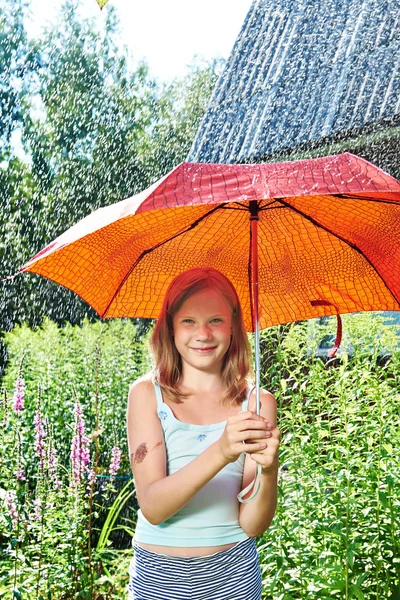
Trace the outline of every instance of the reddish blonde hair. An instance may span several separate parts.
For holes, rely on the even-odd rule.
[[[192,268],[180,274],[172,281],[167,290],[161,311],[150,339],[150,350],[155,364],[150,375],[153,381],[160,385],[168,398],[178,403],[180,398],[189,396],[178,391],[178,386],[182,373],[182,365],[181,358],[176,348],[173,337],[173,320],[174,316],[188,299],[195,294],[208,289],[216,290],[227,302],[231,310],[232,339],[222,365],[221,376],[226,391],[221,400],[222,405],[233,404],[239,404],[245,398],[248,385],[252,380],[253,376],[251,365],[251,351],[243,319],[242,311],[238,295],[232,283],[220,272],[214,268],[207,267],[203,268]]]

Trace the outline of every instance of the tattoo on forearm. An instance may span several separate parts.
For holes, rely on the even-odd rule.
[[[148,452],[146,443],[141,443],[137,448],[134,454],[132,452],[131,457],[131,459],[134,464],[137,463],[141,463],[144,459],[146,456]]]

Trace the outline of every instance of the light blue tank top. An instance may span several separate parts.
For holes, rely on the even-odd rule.
[[[245,456],[243,452],[236,461],[227,465],[212,479],[177,513],[159,525],[153,525],[144,517],[141,510],[138,511],[137,525],[133,541],[167,546],[188,547],[215,546],[237,542],[249,538],[239,525],[239,503],[237,496],[241,490]],[[163,402],[160,386],[155,384],[157,403],[157,411],[163,430],[167,456],[167,475],[172,474],[186,465],[221,437],[227,421],[209,425],[188,424],[177,420],[169,406]],[[247,410],[251,388],[249,388],[246,399],[242,403],[242,412]]]

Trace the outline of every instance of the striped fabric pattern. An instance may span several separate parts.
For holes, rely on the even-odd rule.
[[[168,556],[150,551],[134,543],[134,555],[131,562],[128,595],[129,600],[260,600],[262,589],[262,581],[258,555],[254,538],[249,538],[240,542],[228,549],[211,555],[199,557],[186,557]]]

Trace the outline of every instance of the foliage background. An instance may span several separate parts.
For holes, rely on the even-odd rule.
[[[2,67],[0,82],[0,243],[0,279],[13,274],[35,254],[76,222],[97,208],[114,203],[143,190],[185,159],[205,110],[214,84],[222,66],[221,61],[205,62],[198,58],[189,69],[186,77],[165,84],[153,78],[144,61],[135,61],[119,43],[119,25],[113,6],[108,7],[106,28],[100,33],[94,21],[80,18],[77,10],[78,0],[67,0],[63,3],[59,21],[54,28],[45,30],[41,39],[28,40],[23,23],[30,5],[24,0],[10,0],[0,5],[0,63]],[[28,274],[3,282],[0,299],[0,331],[10,331],[15,323],[27,322],[31,327],[40,324],[46,315],[57,323],[80,323],[86,315],[90,321],[98,320],[97,314],[77,296],[68,290],[34,274]],[[0,346],[0,375],[6,362],[5,347]],[[144,320],[136,322],[144,333],[148,327]],[[15,144],[16,135],[20,140],[18,153]]]
[[[2,420],[0,452],[0,597],[48,599],[93,598],[100,600],[125,597],[137,505],[129,469],[125,427],[125,410],[129,384],[150,366],[145,342],[151,323],[140,320],[103,321],[74,294],[31,273],[3,283],[0,301]],[[196,62],[186,77],[167,85],[155,80],[144,63],[134,63],[117,42],[119,25],[111,7],[105,31],[99,34],[93,22],[76,18],[76,0],[65,1],[58,25],[35,41],[28,40],[23,21],[30,4],[22,0],[10,0],[0,5],[0,184],[0,278],[9,275],[59,234],[91,211],[136,193],[170,170],[186,156],[205,109],[221,64]],[[270,529],[257,540],[263,572],[264,600],[400,599],[399,550],[399,351],[395,332],[379,318],[367,314],[346,318],[341,359],[329,363],[314,356],[318,342],[331,332],[330,325],[300,324],[270,329],[262,334],[263,385],[277,396],[282,442],[278,511]],[[82,405],[92,458],[96,456],[97,483],[89,488],[85,482],[71,495],[71,443],[74,433],[74,406],[77,399]],[[35,448],[36,434],[33,421],[40,398],[47,439],[57,450],[61,487],[56,489],[41,468]],[[20,417],[12,411],[13,386],[20,369],[26,383],[25,408]],[[107,477],[112,449],[116,444],[123,450],[119,478],[109,483]],[[6,498],[14,492],[16,521]],[[17,153],[13,141],[17,133],[23,153]],[[25,480],[16,479],[18,467],[24,468]]]
[[[270,529],[257,540],[264,581],[263,600],[378,599],[396,599],[400,597],[400,526],[399,389],[400,355],[396,330],[377,315],[362,314],[345,316],[343,348],[340,358],[328,362],[315,356],[318,342],[332,332],[332,324],[302,323],[262,331],[263,386],[276,394],[279,407],[279,425],[282,432],[278,510]],[[106,475],[112,446],[118,443],[124,452],[120,474],[129,476],[125,423],[126,400],[130,383],[150,366],[146,340],[136,341],[137,328],[130,320],[124,320],[60,327],[46,319],[42,327],[33,331],[25,325],[5,335],[11,363],[1,383],[10,395],[23,356],[23,374],[27,384],[26,407],[21,423],[10,411],[9,424],[2,441],[0,489],[14,489],[26,507],[37,494],[38,462],[34,452],[33,417],[38,385],[40,380],[43,411],[51,422],[58,454],[62,457],[60,473],[66,491],[70,472],[69,454],[73,430],[73,406],[76,395],[82,404],[89,432],[94,428],[96,395],[99,403],[99,427],[105,431],[97,438],[100,455],[98,474]],[[51,511],[46,516],[42,539],[31,529],[19,534],[19,547],[26,563],[17,569],[16,588],[29,599],[36,585],[38,544],[43,544],[51,560],[47,566],[47,579],[52,598],[122,598],[125,594],[137,506],[132,486],[117,496],[127,480],[120,480],[111,494],[99,485],[95,489],[92,510],[88,502],[88,492],[83,488],[79,508],[68,502],[65,492],[55,498],[54,512],[63,513],[64,519],[57,519]],[[0,565],[0,592],[10,591],[15,571],[15,539],[4,503],[1,548],[6,559]],[[28,482],[18,482],[13,475],[17,469],[18,440],[14,433],[19,426],[22,439],[22,461],[28,476]],[[116,506],[124,499],[125,503],[114,524],[115,531],[104,533],[105,519],[116,497]],[[68,568],[80,583],[69,596],[62,596],[59,584]],[[61,551],[58,541],[67,531],[70,538]],[[95,453],[95,440],[91,441],[91,453]],[[88,519],[93,508],[91,530]]]

